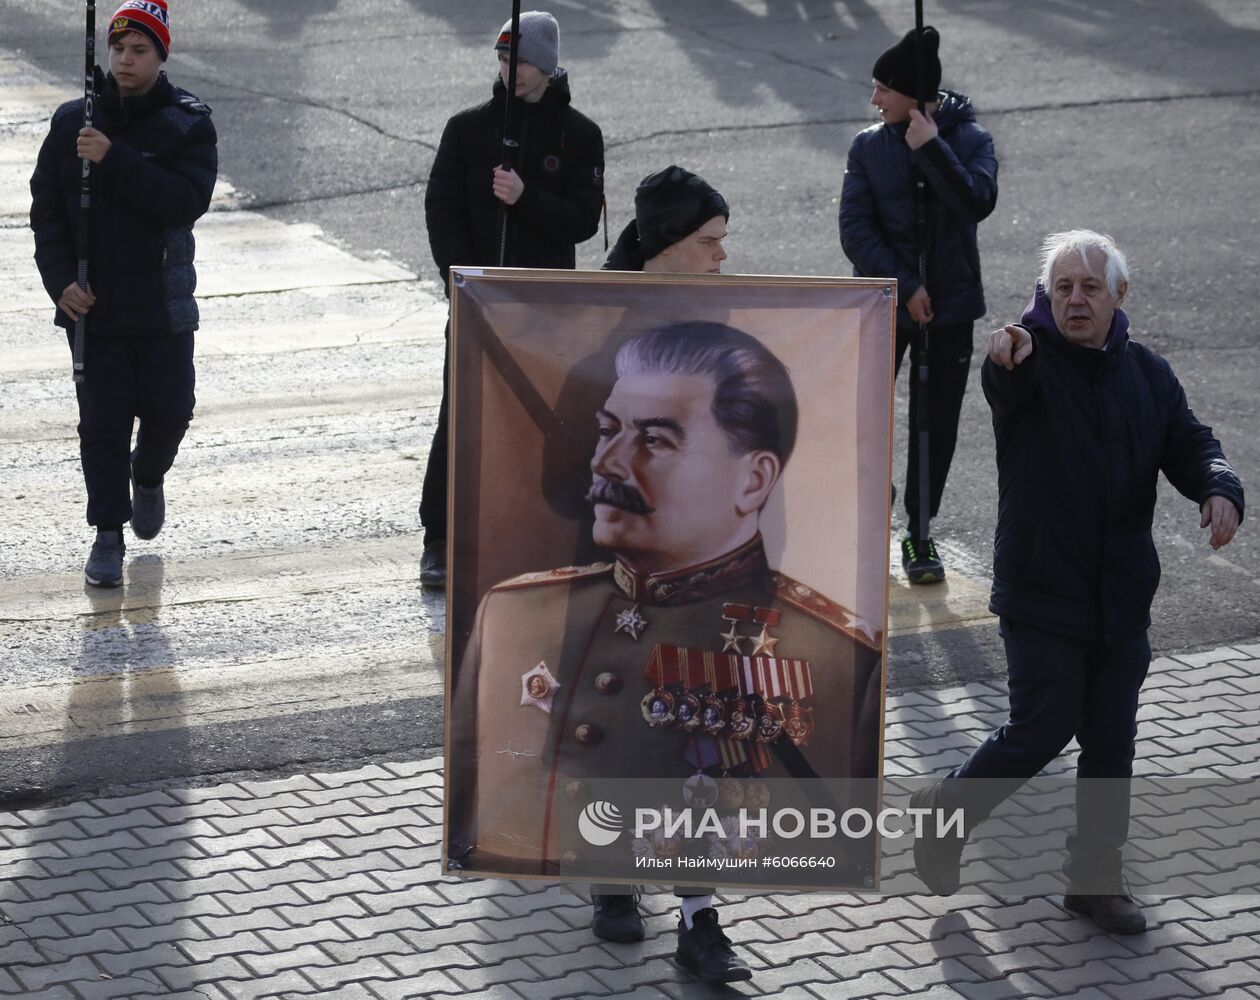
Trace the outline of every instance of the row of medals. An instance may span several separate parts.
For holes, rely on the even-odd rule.
[[[684,691],[677,693],[657,686],[642,699],[642,713],[646,723],[655,728],[673,728],[688,732],[702,732],[712,736],[724,736],[738,740],[753,740],[771,744],[785,734],[796,747],[806,745],[814,728],[812,711],[793,699],[784,704],[756,698],[755,705],[750,705],[750,698],[740,694],[723,697],[710,691]]]
[[[769,784],[758,779],[742,780],[726,775],[716,779],[699,772],[684,783],[684,798],[688,806],[699,810],[715,806],[727,813],[718,818],[724,834],[706,833],[704,855],[713,858],[756,858],[760,852],[761,838],[741,837],[738,819],[733,811],[738,809],[757,810],[767,807],[771,796]],[[683,853],[684,838],[666,835],[659,829],[649,836],[634,839],[630,847],[635,857],[676,858]]]

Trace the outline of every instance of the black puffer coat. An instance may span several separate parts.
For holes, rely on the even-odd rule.
[[[904,304],[919,289],[914,171],[924,175],[929,204],[928,221],[927,286],[934,314],[934,327],[972,322],[985,314],[976,225],[990,214],[996,205],[998,164],[990,134],[977,123],[971,101],[963,94],[942,90],[934,117],[939,136],[912,152],[905,142],[907,123],[874,125],[860,132],[851,143],[843,182],[839,221],[842,248],[858,276],[895,277],[898,281],[898,326],[914,327]]]
[[[151,91],[137,98],[122,98],[111,75],[100,81],[93,125],[110,139],[111,147],[100,163],[92,165],[89,282],[97,301],[88,316],[87,330],[91,336],[181,334],[198,328],[192,225],[208,210],[217,174],[217,138],[208,107],[189,93],[170,84],[163,72]],[[54,115],[30,182],[32,194],[31,224],[35,239],[35,257],[45,288],[54,302],[77,277],[80,161],[76,154],[76,137],[82,125],[83,99],[63,104]],[[54,322],[68,329],[75,323],[58,308]]]
[[[992,409],[999,477],[999,511],[995,538],[994,579],[990,607],[994,613],[1056,632],[1110,641],[1127,638],[1150,625],[1149,609],[1161,575],[1151,532],[1158,474],[1162,470],[1176,489],[1199,506],[1212,495],[1224,496],[1244,512],[1243,487],[1209,428],[1197,420],[1167,360],[1128,338],[1128,319],[1117,309],[1105,351],[1073,344],[1061,335],[1040,287],[1022,322],[1034,337],[1034,354],[1010,371],[986,359],[982,369],[982,386]]]
[[[596,234],[603,201],[604,144],[599,126],[571,107],[567,74],[559,69],[536,104],[517,100],[514,111],[519,144],[515,168],[524,183],[523,195],[510,209],[506,266],[567,269],[575,267],[575,245]],[[500,164],[506,87],[497,76],[490,101],[458,113],[448,120],[435,157],[425,195],[425,212],[431,250],[445,286],[452,265],[491,266],[499,264],[500,202],[492,193],[493,168]]]

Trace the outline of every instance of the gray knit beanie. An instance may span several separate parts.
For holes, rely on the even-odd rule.
[[[518,59],[526,61],[548,75],[554,75],[559,61],[559,30],[557,21],[550,13],[543,11],[527,11],[520,14]],[[500,52],[506,53],[510,50],[512,22],[510,18],[502,27],[494,48]]]

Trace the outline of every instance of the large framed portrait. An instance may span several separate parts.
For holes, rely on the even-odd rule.
[[[878,822],[886,642],[895,285],[866,279],[454,269],[452,274],[450,499],[448,553],[446,812],[443,861],[449,872],[621,884],[870,888],[878,883]]]

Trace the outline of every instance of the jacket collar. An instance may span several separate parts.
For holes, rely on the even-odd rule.
[[[959,124],[976,121],[974,108],[968,96],[956,91],[940,89],[936,96],[937,108],[932,117],[942,135],[950,134]],[[909,126],[909,121],[883,126],[903,140]]]
[[[721,594],[746,584],[768,580],[769,570],[762,539],[759,534],[745,545],[716,559],[698,565],[660,574],[644,574],[637,572],[618,556],[614,566],[614,581],[619,590],[629,599],[638,603],[675,605],[695,602]]]
[[[151,110],[171,103],[172,95],[172,88],[164,71],[160,71],[157,80],[152,88],[144,94],[136,97],[123,97],[112,74],[107,74],[98,86],[102,105],[109,114],[121,123]]]
[[[550,108],[568,105],[572,102],[567,70],[558,67],[538,102],[533,104],[523,101],[516,102],[515,106],[518,113],[530,114],[535,108]],[[496,105],[502,106],[506,98],[507,88],[500,75],[496,73],[492,88],[492,99]]]

